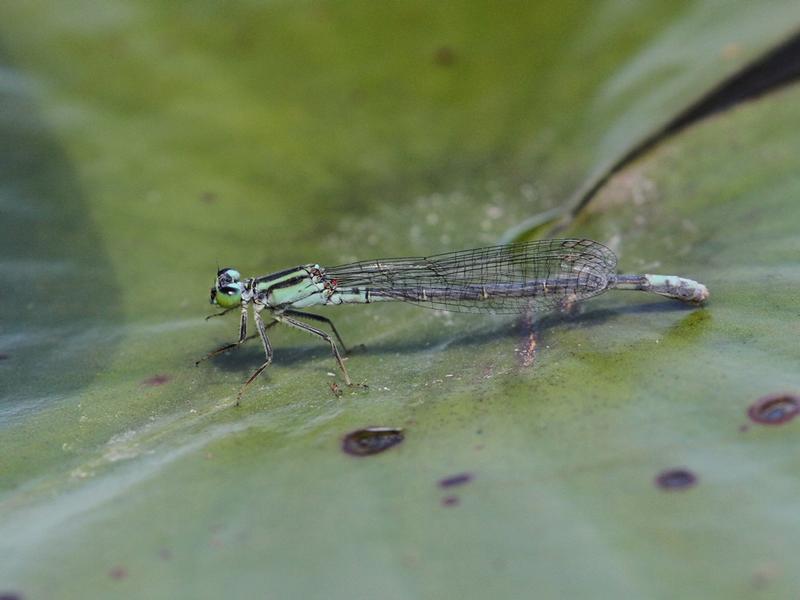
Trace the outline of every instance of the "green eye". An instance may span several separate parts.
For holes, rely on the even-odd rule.
[[[242,283],[234,283],[216,288],[216,292],[213,296],[213,300],[216,304],[225,309],[233,308],[241,304],[242,288]]]

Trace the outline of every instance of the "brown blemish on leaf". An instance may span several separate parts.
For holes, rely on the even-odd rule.
[[[122,580],[126,578],[128,574],[127,570],[122,566],[117,565],[113,567],[109,570],[109,576],[113,579],[118,580]]]
[[[170,381],[171,377],[165,374],[158,374],[154,376],[143,381],[142,384],[146,386],[159,386],[164,384]]]
[[[345,435],[342,441],[342,450],[346,453],[355,456],[369,456],[383,452],[403,442],[404,438],[404,433],[402,428],[383,427],[371,427],[363,429],[359,429]]]
[[[456,62],[456,55],[452,48],[445,46],[441,46],[435,51],[433,59],[435,64],[442,67],[450,67]]]
[[[800,399],[797,395],[786,393],[784,394],[775,394],[764,396],[751,405],[748,410],[748,415],[750,419],[758,423],[771,425],[775,425],[785,423],[795,418],[800,411]]]
[[[663,471],[656,477],[655,481],[656,485],[662,489],[669,491],[684,490],[694,486],[697,482],[697,476],[692,472],[684,468],[677,468]]]
[[[438,483],[439,487],[446,488],[458,486],[463,485],[471,481],[474,477],[471,473],[464,472],[441,479]]]

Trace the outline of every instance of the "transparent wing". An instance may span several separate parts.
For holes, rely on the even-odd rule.
[[[381,259],[351,263],[326,269],[326,277],[339,288],[368,289],[371,297],[404,301],[427,307],[457,312],[484,312],[511,313],[546,310],[605,292],[610,277],[615,274],[617,258],[611,250],[599,243],[585,239],[554,239],[474,249],[423,257]]]

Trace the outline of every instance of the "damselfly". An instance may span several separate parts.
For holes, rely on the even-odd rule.
[[[428,257],[392,258],[356,262],[328,268],[315,264],[306,264],[264,276],[245,279],[233,268],[220,269],[210,293],[210,302],[224,309],[217,317],[239,308],[241,312],[238,341],[220,347],[196,363],[236,347],[247,339],[248,308],[252,305],[254,321],[267,359],[244,383],[237,396],[237,404],[247,386],[270,365],[274,353],[265,330],[278,322],[317,336],[329,345],[347,384],[352,385],[339,348],[331,336],[301,319],[327,323],[344,353],[346,349],[336,328],[327,317],[299,310],[316,306],[402,301],[426,307],[455,312],[483,312],[513,314],[568,308],[576,302],[602,293],[609,289],[640,290],[695,304],[703,303],[709,296],[706,286],[693,280],[675,276],[653,275],[624,275],[616,273],[617,258],[611,250],[598,242],[586,239],[554,239],[451,252]],[[271,320],[265,324],[262,314],[266,309]]]

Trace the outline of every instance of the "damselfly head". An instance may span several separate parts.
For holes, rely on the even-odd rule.
[[[241,276],[239,272],[231,268],[225,268],[218,270],[217,277],[214,287],[210,291],[210,302],[219,306],[225,309],[235,308],[241,304],[242,293],[245,285],[239,281]]]

